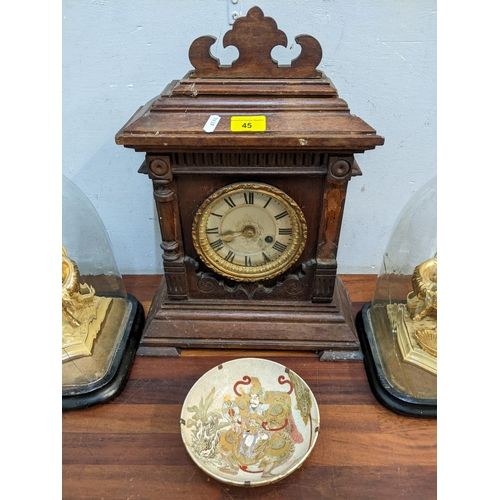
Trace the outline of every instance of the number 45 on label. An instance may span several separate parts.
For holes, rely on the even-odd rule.
[[[262,132],[266,130],[266,116],[231,116],[230,127],[231,132]]]

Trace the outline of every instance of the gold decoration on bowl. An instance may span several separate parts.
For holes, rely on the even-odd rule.
[[[62,362],[91,355],[94,342],[104,321],[112,299],[96,295],[93,287],[84,283],[80,283],[80,275],[77,264],[67,256],[66,250],[63,246],[62,251]]]

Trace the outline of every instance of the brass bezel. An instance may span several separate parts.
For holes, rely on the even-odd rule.
[[[305,217],[302,211],[295,201],[283,191],[271,185],[255,182],[244,182],[231,184],[219,189],[211,195],[201,204],[196,213],[192,228],[193,244],[201,260],[209,267],[219,274],[234,281],[253,282],[273,279],[287,270],[298,260],[304,249],[307,237],[307,227]],[[241,266],[228,262],[213,250],[204,231],[210,212],[209,208],[218,203],[224,198],[233,194],[251,191],[266,194],[282,205],[290,216],[292,224],[292,240],[290,245],[279,258],[260,266],[248,267]]]

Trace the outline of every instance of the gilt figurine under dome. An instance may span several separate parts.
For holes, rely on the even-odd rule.
[[[144,311],[137,299],[126,292],[121,275],[116,264],[107,232],[96,210],[80,189],[71,181],[63,176],[62,217],[63,222],[62,271],[62,404],[63,410],[83,408],[107,401],[118,395],[124,386],[135,355],[144,323]]]
[[[356,326],[364,356],[365,367],[372,391],[380,402],[395,412],[406,415],[435,418],[437,414],[437,219],[437,197],[436,178],[432,178],[412,196],[399,215],[384,255],[372,301],[364,305],[356,319]]]

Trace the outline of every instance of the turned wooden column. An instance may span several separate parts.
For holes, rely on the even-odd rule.
[[[188,299],[186,272],[179,216],[179,208],[175,181],[173,177],[170,158],[166,156],[155,156],[147,155],[147,160],[149,176],[153,182],[153,188],[162,239],[161,247],[163,251],[162,258],[168,296],[173,300],[184,300]]]
[[[337,254],[348,182],[352,174],[354,157],[342,157],[330,156],[328,162],[328,169],[325,184],[319,228],[319,235],[316,259],[317,266],[315,272],[312,301],[316,303],[330,303],[333,299],[337,268]]]

